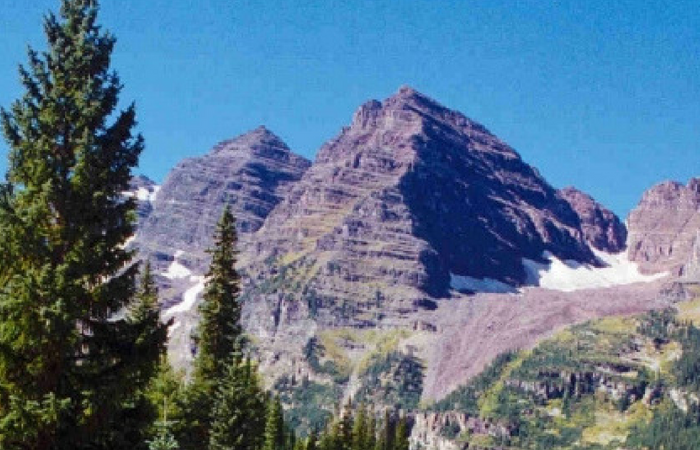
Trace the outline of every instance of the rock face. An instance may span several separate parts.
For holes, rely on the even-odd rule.
[[[691,258],[691,252],[700,228],[700,178],[692,178],[686,186],[679,182],[668,181],[658,184],[645,192],[639,204],[630,214],[628,220],[629,239],[628,244],[630,259],[638,263],[643,271],[649,273],[670,271],[675,275],[680,275],[682,266]]]
[[[241,247],[248,241],[250,234],[259,229],[269,212],[279,203],[291,184],[298,180],[310,165],[309,161],[291,152],[285,143],[263,126],[248,133],[216,145],[206,156],[187,159],[178,164],[168,176],[153,204],[153,210],[141,223],[133,243],[139,250],[141,259],[149,259],[153,265],[160,292],[164,318],[176,320],[170,330],[169,353],[172,363],[179,368],[187,368],[191,359],[191,335],[198,320],[197,304],[204,287],[204,277],[210,260],[205,250],[211,247],[215,226],[227,204],[231,207],[237,222]]]
[[[516,152],[481,125],[409,88],[405,87],[383,102],[371,101],[358,108],[351,125],[321,148],[315,162],[267,219],[264,226],[254,236],[246,269],[251,285],[246,297],[273,303],[297,301],[311,310],[317,322],[326,325],[370,325],[421,306],[433,305],[430,299],[449,295],[451,275],[490,278],[519,286],[527,280],[521,258],[543,261],[542,253],[546,251],[560,258],[596,265],[597,261],[585,239],[578,214],[533,168],[524,162]]]
[[[138,175],[131,179],[128,192],[123,193],[127,196],[136,198],[137,202],[137,215],[139,227],[142,225],[153,210],[153,203],[155,200],[160,187],[151,179],[143,175]]]
[[[210,247],[215,226],[226,204],[232,206],[242,240],[261,226],[266,216],[279,203],[290,184],[298,180],[311,163],[305,159],[291,152],[285,143],[263,126],[250,132],[217,145],[205,156],[187,159],[178,164],[167,177],[154,204],[154,211],[143,223],[139,230],[136,242],[142,254],[160,262],[170,263],[177,252],[180,263],[197,273],[205,273],[208,260],[205,250]]]
[[[627,234],[627,230],[625,226],[613,212],[599,204],[590,196],[573,187],[567,187],[558,192],[571,206],[580,218],[581,226],[586,240],[593,248],[610,253],[618,253],[625,249]]]
[[[682,273],[683,281],[700,284],[700,230],[697,230],[694,245],[691,251],[690,257],[687,263],[683,266]]]

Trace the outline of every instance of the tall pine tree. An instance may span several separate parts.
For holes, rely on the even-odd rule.
[[[30,49],[28,66],[20,66],[20,77],[26,93],[9,108],[0,112],[0,122],[10,150],[6,180],[0,190],[0,315],[0,448],[61,449],[120,449],[136,439],[121,428],[126,411],[143,389],[159,339],[148,340],[153,348],[140,347],[135,338],[142,323],[128,320],[120,313],[129,307],[136,293],[135,278],[139,269],[122,245],[134,232],[134,200],[122,198],[143,147],[142,137],[131,133],[136,122],[134,105],[118,112],[118,97],[123,85],[110,65],[115,38],[97,25],[97,0],[63,0],[59,15],[47,14],[44,25],[49,49],[41,54]]]
[[[265,427],[265,395],[260,386],[256,371],[250,360],[241,363],[237,358],[233,357],[228,360],[227,372],[218,385],[211,416],[211,428],[208,449],[213,450],[259,450],[267,438]]]
[[[182,407],[184,418],[188,421],[177,436],[183,450],[199,449],[202,442],[210,442],[213,404],[219,383],[227,377],[239,373],[233,369],[242,363],[243,330],[240,323],[241,309],[238,299],[240,288],[240,277],[235,268],[237,256],[237,233],[235,219],[227,205],[216,227],[213,247],[208,251],[212,256],[202,301],[199,308],[200,321],[195,337],[197,349],[192,380],[187,389],[185,402]]]
[[[268,406],[266,425],[265,426],[263,450],[285,450],[286,446],[285,426],[284,422],[282,405],[278,396],[270,399]]]
[[[240,323],[241,315],[241,306],[238,301],[240,289],[240,277],[235,268],[237,257],[237,233],[235,219],[227,205],[218,223],[214,238],[214,247],[208,251],[212,257],[202,302],[199,309],[201,318],[196,337],[197,351],[195,366],[195,379],[202,381],[215,381],[221,377],[232,353],[241,350],[243,331]]]

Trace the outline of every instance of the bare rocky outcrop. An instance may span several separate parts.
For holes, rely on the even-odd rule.
[[[618,253],[624,250],[626,245],[627,233],[626,227],[618,217],[611,211],[598,203],[589,195],[573,187],[567,187],[558,192],[571,206],[578,215],[580,219],[581,225],[586,241],[593,247],[599,250],[610,253]]]
[[[494,421],[482,419],[464,412],[451,411],[447,412],[418,412],[413,417],[413,426],[410,438],[410,449],[458,450],[479,448],[465,442],[465,437],[484,436],[489,436],[497,440],[503,437],[508,437],[511,431],[508,426]],[[497,450],[503,447],[496,446],[489,448]]]
[[[242,240],[261,227],[264,220],[269,213],[280,201],[291,183],[296,182],[310,165],[306,159],[291,152],[283,141],[263,126],[217,145],[205,156],[184,159],[168,175],[154,203],[154,211],[140,227],[136,241],[142,254],[166,265],[172,261],[176,252],[180,252],[180,262],[199,274],[205,271],[208,260],[205,250],[210,247],[215,226],[226,204],[232,206]]]
[[[524,162],[516,152],[481,125],[406,86],[383,102],[372,100],[359,107],[350,126],[321,148],[313,165],[295,185],[254,236],[245,266],[250,282],[247,297],[254,301],[279,302],[279,297],[309,305],[318,323],[328,326],[372,326],[381,321],[387,324],[424,305],[430,307],[432,299],[449,296],[451,274],[493,279],[517,285],[525,283],[527,276],[520,259],[525,258],[543,262],[543,251],[565,260],[597,265],[597,261],[585,239],[579,216],[533,168]]]
[[[140,227],[151,213],[153,209],[153,204],[160,188],[153,180],[143,175],[136,175],[130,181],[128,191],[124,192],[125,195],[136,199],[137,205],[136,211],[137,215],[138,227]]]
[[[690,260],[693,247],[700,229],[700,178],[692,178],[687,185],[672,181],[663,182],[645,192],[638,206],[631,212],[627,221],[629,233],[628,246],[630,259],[638,263],[643,271],[650,273],[669,271],[674,275],[681,275],[683,266]]]
[[[151,206],[154,210],[142,218],[133,245],[139,249],[141,259],[149,259],[155,267],[165,318],[176,318],[171,328],[169,353],[174,364],[180,368],[186,367],[192,355],[190,336],[198,318],[196,305],[203,289],[204,277],[210,260],[206,251],[211,245],[215,227],[226,205],[230,205],[237,220],[241,250],[252,233],[259,229],[270,212],[282,199],[290,185],[297,182],[310,165],[308,160],[291,152],[282,140],[264,127],[260,127],[245,134],[218,144],[206,155],[184,160],[171,171]]]

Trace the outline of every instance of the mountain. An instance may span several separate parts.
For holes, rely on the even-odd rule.
[[[511,148],[483,126],[406,86],[383,102],[372,100],[359,107],[350,125],[320,149],[312,167],[290,189],[287,196],[270,214],[262,228],[253,236],[252,251],[244,266],[251,285],[245,297],[270,303],[288,302],[309,310],[316,322],[332,325],[348,324],[367,325],[395,318],[418,307],[433,307],[433,299],[449,296],[452,289],[464,280],[488,280],[512,287],[522,285],[529,281],[523,258],[546,264],[545,252],[560,259],[596,266],[601,265],[584,237],[581,219],[572,206]],[[590,235],[597,226],[608,226],[608,222],[586,224]],[[618,236],[612,236],[614,249],[619,249]]]
[[[585,240],[594,248],[609,253],[618,253],[624,250],[626,246],[627,230],[624,224],[614,213],[597,202],[589,195],[573,187],[568,187],[558,191],[560,196],[566,200],[579,217]]]
[[[153,210],[153,204],[160,188],[153,180],[143,175],[138,175],[131,178],[129,185],[129,190],[124,192],[124,196],[136,198],[137,202],[137,219],[140,227]]]
[[[529,348],[558,328],[603,316],[638,313],[668,305],[671,297],[659,295],[663,275],[641,275],[624,250],[627,230],[615,215],[586,194],[573,188],[556,190],[514,150],[481,125],[406,86],[384,101],[369,100],[356,111],[349,126],[321,147],[313,164],[293,154],[279,138],[263,127],[220,144],[205,156],[184,160],[173,169],[152,203],[153,210],[143,218],[133,244],[154,263],[163,303],[163,317],[175,319],[170,331],[169,356],[177,368],[187,368],[192,356],[191,334],[198,319],[196,306],[204,288],[211,234],[225,204],[231,204],[240,230],[239,267],[243,281],[243,321],[269,388],[279,393],[292,425],[303,430],[321,427],[336,403],[344,398],[416,411],[421,403],[439,400],[480,372],[499,354],[517,348]]]
[[[266,216],[279,203],[290,184],[298,180],[310,164],[306,159],[293,153],[282,140],[264,127],[260,127],[245,134],[218,144],[207,155],[183,160],[169,173],[154,203],[154,212],[141,224],[136,242],[142,252],[158,260],[171,261],[178,252],[180,262],[195,271],[205,272],[208,260],[205,251],[211,245],[213,232],[226,204],[231,206],[238,221],[237,226],[242,238],[260,228]]]
[[[282,140],[263,126],[235,138],[220,143],[204,156],[185,159],[170,172],[153,202],[153,211],[140,223],[133,245],[138,248],[142,259],[149,259],[154,265],[166,319],[174,316],[177,320],[171,331],[170,357],[178,367],[186,366],[190,358],[190,333],[197,320],[195,305],[203,289],[204,278],[209,260],[206,250],[211,246],[215,226],[228,203],[236,218],[241,243],[245,243],[251,234],[261,227],[265,218],[282,199],[291,184],[298,180],[311,164],[308,160],[292,152]]]
[[[638,263],[644,272],[651,273],[669,271],[676,275],[680,274],[683,266],[691,257],[693,247],[700,229],[700,178],[692,178],[687,185],[672,181],[663,182],[646,191],[637,207],[631,212],[628,219],[629,239],[628,243],[630,259]]]

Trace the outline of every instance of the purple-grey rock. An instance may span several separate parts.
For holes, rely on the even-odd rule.
[[[610,253],[618,253],[624,250],[626,245],[627,233],[626,227],[622,222],[613,212],[599,204],[589,195],[573,187],[568,187],[559,191],[559,194],[570,204],[574,211],[578,214],[586,241],[593,247],[599,250]]]
[[[687,263],[691,257],[694,244],[700,229],[700,178],[692,178],[687,185],[673,181],[667,181],[656,185],[645,192],[639,204],[630,214],[627,221],[629,234],[628,244],[630,259],[638,263],[643,271],[649,273],[668,271],[676,275],[681,275],[683,265]]]
[[[291,152],[283,141],[263,126],[217,145],[205,156],[184,159],[170,173],[164,183],[154,204],[154,210],[140,227],[136,240],[142,254],[158,261],[170,261],[179,251],[181,262],[196,273],[205,273],[209,260],[206,251],[211,245],[216,224],[227,204],[232,208],[242,240],[260,228],[267,215],[279,203],[291,184],[298,180],[310,165],[308,160]]]
[[[516,152],[481,125],[406,86],[384,102],[368,101],[355,114],[351,125],[321,148],[313,165],[290,190],[285,200],[274,209],[263,226],[253,237],[245,268],[250,278],[247,298],[270,302],[299,301],[308,306],[318,323],[369,325],[385,318],[394,319],[433,298],[449,295],[451,274],[491,278],[517,285],[527,281],[521,258],[542,261],[545,250],[560,258],[599,264],[585,240],[578,214],[533,168],[524,162]]]

